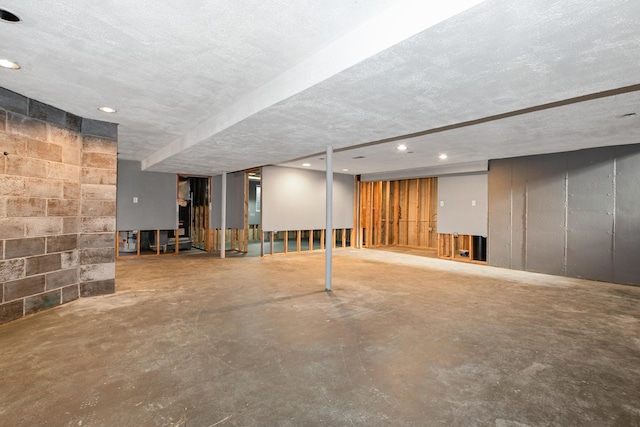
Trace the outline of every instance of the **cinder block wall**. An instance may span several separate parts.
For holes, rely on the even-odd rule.
[[[83,297],[115,292],[115,234],[117,161],[117,124],[82,118],[7,90],[0,87],[0,324]]]

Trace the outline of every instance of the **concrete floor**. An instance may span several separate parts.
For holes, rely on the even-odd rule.
[[[0,327],[0,426],[387,426],[640,426],[640,288],[546,276],[373,250],[348,250],[335,253],[334,293],[323,292],[323,254],[293,255],[287,257],[215,259],[206,254],[118,261],[117,270],[118,294],[81,300]]]

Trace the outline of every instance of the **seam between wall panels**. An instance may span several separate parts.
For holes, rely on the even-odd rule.
[[[618,158],[614,157],[613,162],[613,170],[612,177],[613,193],[612,198],[613,198],[612,221],[612,240],[611,244],[612,248],[611,255],[612,281],[616,279],[615,270],[616,248],[616,224],[617,202],[617,159]]]
[[[523,240],[524,252],[523,256],[524,256],[523,262],[524,270],[528,272],[528,244],[527,240],[528,234],[528,213],[529,203],[528,195],[529,197],[528,190],[528,179],[525,183],[525,191],[524,212],[525,216],[524,221],[524,227]]]
[[[569,196],[568,189],[568,185],[569,173],[568,168],[566,168],[565,175],[564,196],[565,194],[564,207],[564,241],[563,268],[563,272],[565,276],[567,275],[568,265],[568,203]]]
[[[509,268],[513,268],[513,161],[510,161],[511,170],[510,177],[510,206],[509,210],[510,228],[509,239],[510,237],[509,248],[510,252],[509,257]]]

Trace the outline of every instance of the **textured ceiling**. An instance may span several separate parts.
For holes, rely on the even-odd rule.
[[[631,0],[459,0],[446,10],[423,1],[365,0],[261,0],[206,0],[177,3],[165,1],[37,1],[0,0],[0,7],[18,14],[24,21],[17,24],[0,23],[0,55],[21,62],[20,71],[0,70],[0,86],[82,116],[119,123],[119,157],[141,161],[148,170],[198,174],[213,174],[269,164],[281,164],[323,151],[327,145],[342,148],[447,126],[640,83],[640,2]],[[447,151],[447,165],[505,157],[570,150],[606,145],[640,143],[640,117],[619,118],[627,112],[640,112],[638,91],[555,107],[405,140],[412,153],[398,153],[396,141],[335,153],[335,171],[348,168],[350,173],[369,173],[443,165],[436,155]],[[116,115],[104,115],[96,110],[104,104],[119,109]],[[313,156],[313,169],[325,167]],[[287,164],[299,168],[302,160]]]

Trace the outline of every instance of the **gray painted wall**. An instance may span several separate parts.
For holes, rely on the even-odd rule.
[[[271,166],[262,168],[262,215],[263,223],[262,227],[264,231],[325,229],[326,225],[325,203],[326,199],[326,181],[324,172]],[[354,179],[352,175],[334,174],[333,205],[333,228],[353,228]]]
[[[495,266],[567,276],[629,284],[640,284],[640,144],[625,146],[609,147],[564,153],[491,161],[489,176],[489,218],[488,263]]]
[[[488,195],[488,176],[485,172],[479,174],[452,176],[443,176],[438,178],[438,233],[453,233],[473,235],[487,237]]]
[[[117,202],[117,230],[175,230],[178,224],[177,209],[177,183],[175,174],[141,171],[140,162],[124,160],[118,160]],[[138,203],[133,203],[133,197],[138,197]]]
[[[227,174],[226,215],[226,228],[244,229],[244,182],[245,172],[236,172]],[[221,209],[220,209],[222,197],[222,176],[214,176],[212,180],[212,202],[211,227],[219,229],[221,226]]]

